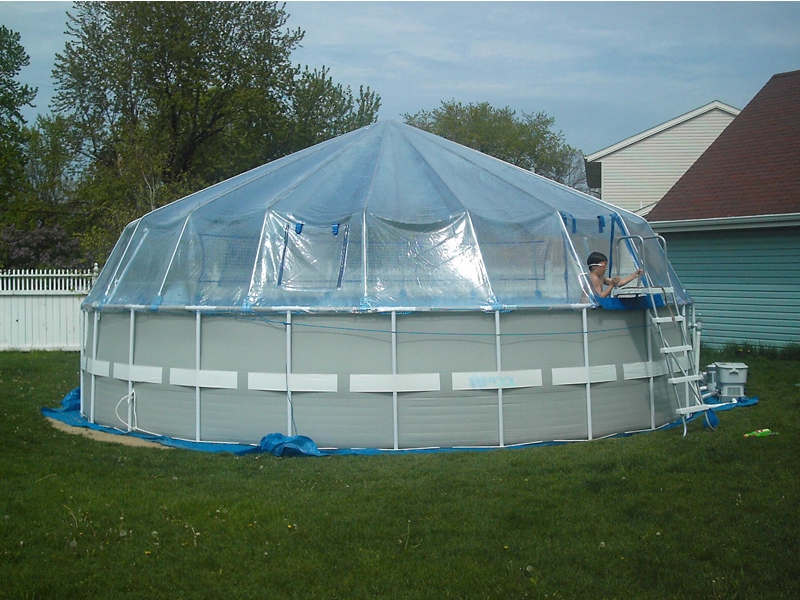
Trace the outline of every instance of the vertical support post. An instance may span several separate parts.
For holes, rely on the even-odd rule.
[[[292,334],[291,311],[287,309],[286,316],[286,354],[287,408],[287,435],[290,436],[297,434],[293,430],[293,416],[292,393],[291,387],[289,383],[291,378],[292,368]]]
[[[367,276],[368,272],[367,237],[366,208],[366,204],[362,213],[362,224],[361,222],[362,229],[361,233],[362,237],[361,243],[362,249],[362,276],[363,284],[362,297],[366,302],[368,291],[368,280]]]
[[[653,342],[653,336],[652,329],[653,325],[650,318],[651,314],[649,310],[644,312],[645,325],[647,334],[647,360],[649,365],[653,366],[653,350],[652,346]],[[655,378],[653,373],[651,372],[648,379],[650,409],[651,430],[655,430],[655,395],[654,382]],[[657,317],[657,309],[654,308],[655,314]]]
[[[98,337],[99,321],[100,320],[99,311],[95,310],[93,319],[94,323],[93,331],[92,352],[92,360],[93,362],[97,360]],[[92,372],[91,379],[91,387],[90,410],[89,421],[94,424],[95,420],[96,388],[96,375]]]
[[[503,390],[502,385],[497,388],[498,396],[498,432],[499,446],[504,448],[504,413]],[[498,373],[502,371],[501,340],[500,315],[500,311],[496,310],[494,314],[495,318],[496,361],[496,369]]]
[[[685,304],[681,309],[680,313],[683,317],[683,322],[679,325],[682,329],[682,339],[684,344],[688,339],[688,316]],[[692,374],[692,370],[694,366],[694,357],[689,352],[685,353],[686,363],[683,369],[683,375]],[[692,390],[692,384],[687,381],[684,385],[686,400],[686,406],[688,407],[692,405],[694,400],[700,400],[693,397]]]
[[[398,394],[396,386],[392,393],[393,427],[393,449],[399,450],[399,421]],[[397,334],[396,311],[391,311],[391,339],[392,361],[392,374],[397,376]]]
[[[79,316],[81,336],[80,337],[80,363],[81,367],[80,376],[80,415],[85,417],[85,406],[84,402],[85,394],[85,368],[84,370],[86,352],[85,351],[86,344],[88,340],[88,322],[84,311],[80,310]]]
[[[590,365],[589,360],[588,320],[587,308],[582,308],[582,327],[584,358],[584,365],[586,368],[588,374]],[[587,425],[587,432],[588,440],[593,440],[592,414],[591,391],[591,384],[588,380],[586,384]]]
[[[691,304],[691,322],[690,326],[691,332],[691,338],[693,347],[695,364],[694,374],[698,374],[701,372],[700,357],[700,345],[701,329],[699,324],[696,319],[696,310],[695,312],[696,304]]]
[[[130,378],[130,371],[132,368],[134,361],[134,342],[135,320],[135,312],[132,308],[130,311],[129,336],[129,354],[128,358],[129,368],[128,391],[127,429],[128,433],[132,431],[131,425],[133,421],[133,399],[132,395],[133,391],[133,382]]]
[[[195,357],[195,365],[196,373],[198,380],[201,368],[201,314],[199,310],[196,313],[196,321],[195,342],[196,346]],[[195,435],[195,441],[201,442],[201,389],[198,381],[196,381],[195,392],[195,416],[196,420]]]

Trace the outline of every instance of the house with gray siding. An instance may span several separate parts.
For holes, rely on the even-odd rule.
[[[585,157],[587,180],[590,189],[600,189],[600,199],[632,212],[648,210],[663,197],[676,182],[741,111],[717,100],[706,105]]]
[[[666,238],[669,259],[681,281],[693,297],[702,326],[702,340],[712,345],[744,343],[768,346],[800,345],[800,71],[775,74],[735,119],[718,137],[646,216],[653,229]]]

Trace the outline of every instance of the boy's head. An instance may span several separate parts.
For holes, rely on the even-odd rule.
[[[608,262],[608,258],[602,253],[598,252],[592,252],[589,256],[587,260],[587,264],[591,272],[595,267],[606,266]]]

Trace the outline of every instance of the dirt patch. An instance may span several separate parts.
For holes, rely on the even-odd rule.
[[[71,434],[80,435],[97,441],[115,443],[128,446],[157,448],[167,450],[174,449],[156,442],[147,440],[133,436],[112,434],[83,427],[76,427],[70,426],[62,422],[51,418],[46,419],[57,429]]]

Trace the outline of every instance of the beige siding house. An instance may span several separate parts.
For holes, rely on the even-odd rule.
[[[588,183],[590,188],[599,189],[601,199],[631,212],[646,213],[660,200],[739,113],[737,109],[718,101],[714,101],[695,110],[585,157]]]

